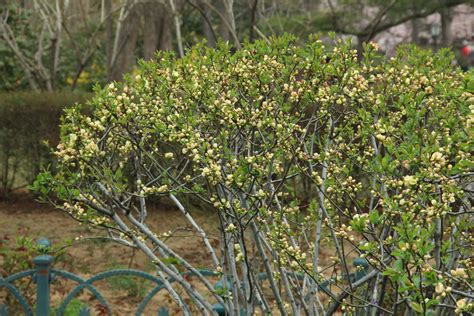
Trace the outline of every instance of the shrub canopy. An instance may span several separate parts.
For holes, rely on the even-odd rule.
[[[146,224],[147,202],[152,197],[170,196],[201,238],[215,268],[231,281],[227,293],[215,293],[203,278],[198,278],[231,315],[241,309],[270,311],[277,310],[283,314],[330,314],[339,309],[362,315],[378,312],[389,313],[410,310],[420,313],[472,309],[472,263],[469,258],[472,244],[472,214],[468,186],[472,190],[471,130],[473,119],[472,78],[451,67],[451,57],[445,50],[435,54],[409,46],[400,49],[396,57],[388,59],[379,55],[375,44],[368,44],[360,61],[349,43],[338,41],[331,48],[312,37],[304,47],[296,46],[291,35],[250,44],[235,52],[222,43],[216,50],[199,45],[189,50],[184,58],[178,60],[172,53],[158,53],[156,61],[142,62],[139,75],[97,90],[91,116],[82,115],[79,107],[68,110],[61,126],[61,141],[56,151],[59,167],[57,174],[44,173],[37,178],[36,187],[44,193],[54,193],[59,206],[79,220],[103,227],[117,240],[140,248],[155,261],[159,275],[175,278],[200,311],[210,310],[209,300],[190,287],[187,280],[179,277],[178,268],[193,271],[194,267],[176,251],[168,247],[163,236],[150,230]],[[190,193],[219,215],[220,249],[211,245],[207,234],[179,201]],[[371,268],[361,280],[353,281],[349,260],[355,257],[365,257]],[[173,287],[167,288],[178,305],[186,312],[193,310]],[[271,278],[269,283],[261,283],[257,275],[262,272]],[[331,289],[319,285],[332,277]],[[167,264],[166,257],[178,258],[177,264]]]

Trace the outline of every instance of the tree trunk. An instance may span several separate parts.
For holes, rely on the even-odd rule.
[[[140,16],[139,7],[138,5],[134,5],[130,9],[126,18],[123,23],[122,30],[119,35],[118,45],[115,60],[111,66],[109,76],[109,80],[121,80],[124,73],[131,70],[134,64],[136,43],[138,34]]]
[[[441,43],[443,47],[447,47],[451,45],[451,32],[452,18],[451,9],[447,7],[444,7],[441,11],[440,13],[441,17]]]
[[[219,26],[219,33],[223,40],[225,41],[229,41],[231,37],[229,28],[228,24],[229,18],[224,1],[227,1],[225,0],[220,0],[218,5],[218,9],[220,13],[221,18],[219,19],[221,20]]]
[[[238,49],[240,48],[240,41],[237,35],[237,31],[236,27],[234,11],[233,7],[234,5],[234,0],[221,0],[221,6],[219,9],[219,13],[221,20],[221,24],[220,29],[222,37],[226,41],[230,41],[231,37],[233,39],[235,47]]]
[[[169,8],[170,9],[174,24],[175,34],[175,38],[177,45],[178,52],[180,57],[183,57],[184,55],[183,41],[181,27],[181,19],[179,11],[177,2],[174,0],[168,0]]]
[[[111,0],[104,0],[104,17],[108,17],[105,23],[105,45],[107,64],[107,73],[110,74],[111,72],[112,57],[113,53],[114,39],[114,25],[113,27],[114,19],[110,16],[112,12],[112,5]]]
[[[212,15],[210,7],[206,4],[206,0],[200,0],[198,3],[200,9],[202,13],[202,18],[203,28],[202,30],[205,37],[209,46],[214,47],[215,47],[216,43],[215,33],[212,27]]]
[[[172,24],[171,13],[166,5],[156,2],[152,3],[144,3],[142,9],[144,18],[143,41],[143,59],[148,60],[154,58],[155,52],[158,50],[172,50]]]
[[[418,19],[413,19],[414,20],[411,20],[412,32],[411,36],[412,38],[412,43],[419,45],[420,43],[420,39],[419,35],[420,31],[420,20]]]
[[[172,14],[166,5],[158,4],[160,12],[159,17],[159,49],[164,51],[168,51],[173,49],[172,42],[172,25],[173,21],[172,18]]]
[[[255,31],[254,28],[256,24],[258,11],[257,13],[258,7],[258,0],[253,0],[253,4],[251,6],[250,24],[249,35],[249,39],[252,43],[254,39],[254,35]]]
[[[142,6],[142,10],[144,19],[143,32],[143,58],[146,60],[152,59],[158,47],[159,39],[160,35],[159,32],[160,24],[159,26],[160,15],[160,11],[157,3],[144,3]]]
[[[366,42],[370,41],[370,37],[368,36],[357,36],[357,47],[358,57],[360,60],[362,56],[364,43],[368,43]]]

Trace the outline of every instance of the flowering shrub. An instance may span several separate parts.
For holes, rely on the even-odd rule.
[[[228,314],[237,315],[242,308],[249,314],[257,310],[267,313],[329,315],[338,310],[360,315],[393,314],[409,311],[425,314],[472,310],[472,210],[468,191],[472,189],[471,130],[473,118],[472,80],[450,66],[450,55],[443,51],[436,55],[414,48],[403,48],[390,61],[378,55],[374,44],[367,45],[361,62],[349,43],[338,42],[330,49],[314,37],[303,47],[296,46],[292,37],[287,36],[245,45],[234,54],[223,43],[215,50],[199,44],[179,60],[169,53],[160,53],[155,61],[142,63],[140,73],[122,83],[113,83],[97,91],[92,103],[94,110],[91,116],[81,115],[79,107],[67,111],[63,121],[61,141],[56,152],[59,163],[57,173],[42,173],[34,185],[44,193],[56,196],[56,204],[78,220],[103,227],[119,242],[139,248],[153,260],[161,277],[178,281],[176,286],[164,281],[167,290],[185,314],[191,313],[190,304],[204,313],[212,312],[209,296],[223,305]],[[159,196],[169,196],[201,238],[216,270],[231,281],[224,293],[215,291],[206,279],[176,251],[147,226],[147,200]],[[180,202],[185,194],[192,194],[218,213],[220,226],[220,253],[213,247],[207,234]],[[352,257],[365,257],[371,267],[366,275],[356,281],[350,277],[352,269],[348,262]],[[212,295],[201,295],[178,273],[183,269],[193,272]],[[323,266],[322,249],[335,253],[329,266]],[[185,300],[175,286],[183,288],[191,300]],[[268,277],[268,283],[262,283],[258,277],[263,271]],[[321,285],[331,277],[331,290]]]

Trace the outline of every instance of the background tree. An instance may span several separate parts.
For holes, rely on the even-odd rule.
[[[363,43],[373,40],[377,35],[403,23],[411,22],[413,42],[421,43],[419,32],[423,33],[423,18],[438,12],[441,17],[441,39],[436,45],[449,46],[452,41],[451,29],[453,8],[461,4],[470,4],[465,0],[410,1],[352,0],[307,1],[211,0],[149,0],[145,1],[131,0],[32,0],[26,1],[4,0],[6,5],[2,7],[2,18],[0,26],[1,44],[6,54],[13,54],[17,60],[12,61],[23,75],[22,81],[27,81],[32,89],[53,90],[69,85],[74,90],[79,83],[89,81],[89,90],[94,80],[102,82],[121,80],[124,73],[133,71],[139,59],[151,59],[156,50],[174,50],[181,56],[185,49],[205,39],[210,46],[214,46],[218,40],[228,41],[238,48],[245,39],[266,38],[286,32],[305,38],[312,33],[335,32],[342,36],[353,36],[360,52]]]

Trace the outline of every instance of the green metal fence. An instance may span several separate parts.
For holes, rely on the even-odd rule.
[[[146,294],[136,310],[135,315],[143,315],[145,309],[151,301],[159,292],[165,288],[161,279],[148,273],[142,271],[131,269],[115,269],[97,274],[87,279],[66,271],[53,269],[52,264],[54,258],[47,253],[51,246],[49,240],[44,238],[38,241],[38,248],[41,254],[34,258],[34,268],[13,274],[4,278],[0,278],[0,289],[4,288],[13,295],[26,316],[47,316],[51,315],[50,285],[55,279],[59,277],[70,280],[76,283],[75,287],[72,289],[56,310],[55,315],[60,316],[65,315],[66,308],[81,291],[86,289],[90,291],[101,305],[109,313],[112,309],[109,303],[94,285],[97,282],[111,277],[124,276],[132,276],[141,278],[149,281],[153,284],[153,288]],[[25,298],[19,290],[13,283],[24,278],[32,278],[36,287],[36,302],[35,307],[30,306]],[[350,275],[351,282],[356,281],[367,274],[368,264],[366,260],[358,258],[353,263],[356,268],[356,272]],[[222,279],[215,284],[215,290],[222,290],[230,280]],[[202,275],[208,277],[214,277],[220,275],[216,272],[207,270],[198,270]],[[158,316],[165,316],[169,315],[169,310],[165,307],[159,307],[156,312]],[[83,316],[89,316],[91,312],[88,306],[82,306],[78,315]],[[224,308],[221,304],[215,304],[214,309],[217,315],[225,315]],[[0,303],[0,316],[5,316],[10,315],[6,305]],[[332,279],[321,284],[322,293],[328,293],[328,287]],[[266,273],[261,273],[258,278],[261,281],[267,278]],[[192,276],[191,272],[186,272],[182,275]],[[303,275],[298,275],[297,278],[303,278]],[[167,280],[172,283],[175,280]]]

